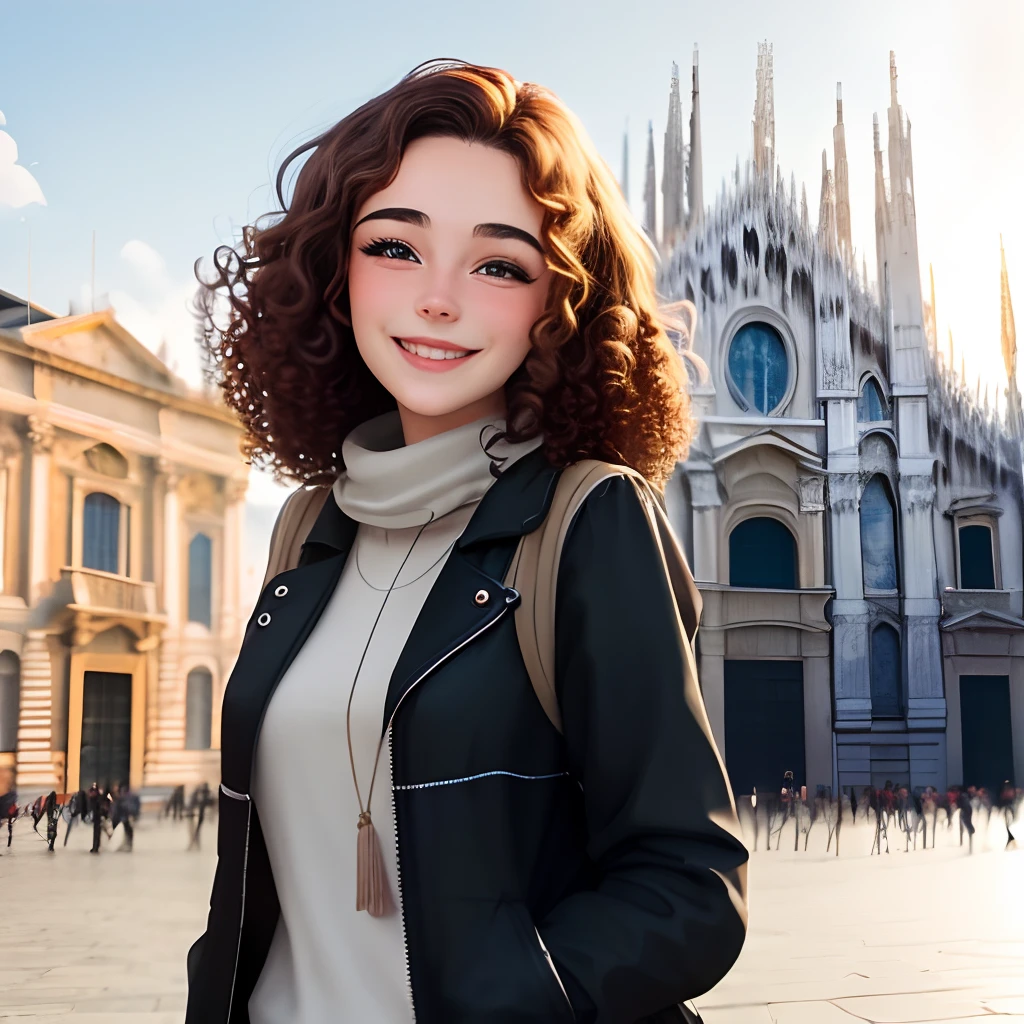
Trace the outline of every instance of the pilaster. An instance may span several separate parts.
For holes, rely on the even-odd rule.
[[[161,591],[163,607],[167,622],[158,651],[155,687],[151,684],[149,692],[152,697],[148,704],[145,762],[145,785],[175,784],[184,781],[174,763],[181,758],[185,737],[185,706],[184,685],[180,671],[181,620],[181,521],[178,489],[181,479],[179,468],[162,458],[157,467],[163,479],[162,584]]]
[[[701,464],[686,468],[689,483],[693,513],[693,546],[694,560],[693,573],[696,581],[719,582],[719,522],[722,500],[717,475],[713,467]]]
[[[28,436],[32,450],[30,491],[29,544],[29,581],[27,599],[29,606],[36,604],[45,593],[50,582],[48,570],[50,509],[50,482],[52,450],[54,441],[54,427],[39,416],[28,416],[29,431]]]
[[[16,783],[20,792],[26,796],[36,791],[63,790],[63,779],[59,779],[52,748],[52,668],[46,632],[39,630],[29,630],[26,634],[21,661],[21,679],[16,761]]]

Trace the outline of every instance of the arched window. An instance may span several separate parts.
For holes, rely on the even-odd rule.
[[[865,380],[857,402],[857,418],[859,422],[885,421],[889,419],[890,415],[887,403],[877,382],[874,378],[869,376]]]
[[[896,591],[897,587],[897,569],[895,545],[895,511],[888,487],[883,477],[876,475],[868,482],[861,499],[860,517],[864,590]]]
[[[210,538],[202,533],[197,533],[192,539],[189,545],[188,614],[188,621],[200,623],[208,627],[211,626],[212,543]]]
[[[20,669],[18,657],[11,651],[2,651],[0,655],[0,752],[11,752],[16,750],[20,699]]]
[[[785,345],[778,331],[767,323],[753,322],[744,325],[735,334],[730,344],[728,354],[728,373],[730,389],[734,397],[744,410],[754,409],[764,414],[771,413],[782,401],[788,388],[789,364]]]
[[[82,566],[116,574],[119,570],[119,544],[121,505],[115,497],[101,492],[92,492],[84,498]]]
[[[211,742],[212,712],[212,675],[207,668],[196,668],[189,672],[187,679],[186,704],[186,729],[185,748],[191,750],[205,750],[210,748]]]
[[[778,589],[797,589],[797,556],[795,538],[783,523],[771,517],[756,517],[742,521],[732,530],[729,540],[730,586]]]
[[[996,589],[994,568],[992,530],[988,525],[980,524],[962,525],[958,531],[960,571],[960,588],[965,589]]]
[[[901,656],[899,635],[893,627],[887,624],[881,624],[874,629],[871,635],[870,668],[870,678],[872,713],[873,717],[899,717],[902,713]]]

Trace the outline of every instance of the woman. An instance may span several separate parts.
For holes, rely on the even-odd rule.
[[[660,488],[686,450],[690,424],[684,372],[655,308],[652,257],[610,174],[572,114],[550,93],[497,70],[448,61],[425,64],[288,159],[277,178],[283,213],[273,225],[247,231],[242,254],[220,249],[206,309],[219,289],[230,297],[231,323],[206,335],[228,400],[245,424],[248,456],[295,480],[332,484],[296,567],[272,577],[258,601],[224,699],[218,862],[207,931],[190,952],[187,1023],[503,1022],[683,1020],[679,1003],[715,985],[738,956],[745,933],[745,851],[725,773],[708,727],[680,617],[659,551],[630,480],[617,475],[588,496],[564,545],[558,578],[557,686],[564,736],[544,716],[519,653],[512,611],[518,594],[503,583],[519,539],[542,523],[560,468],[588,456],[632,467]],[[286,206],[281,185],[293,158],[311,149]],[[333,813],[302,814],[315,790]]]

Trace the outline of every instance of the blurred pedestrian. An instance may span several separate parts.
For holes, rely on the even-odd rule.
[[[969,840],[969,853],[973,853],[973,837],[975,830],[973,823],[973,809],[972,800],[974,796],[974,786],[969,787],[966,791],[962,786],[957,787],[956,805],[960,811],[960,843],[962,847],[965,830]]]
[[[60,807],[57,801],[57,796],[55,791],[51,791],[47,796],[44,803],[44,814],[47,820],[47,846],[48,852],[54,852],[54,845],[58,832],[58,823],[60,815]]]
[[[204,780],[193,793],[189,807],[189,818],[196,817],[195,827],[188,848],[189,849],[200,849],[200,832],[207,808],[212,802],[209,785]]]
[[[119,852],[131,852],[133,848],[134,831],[133,820],[137,820],[140,812],[140,804],[138,796],[131,791],[127,782],[115,788],[111,812],[111,820],[114,830],[120,824],[123,828],[125,836],[124,842],[119,848]]]
[[[93,843],[90,853],[98,854],[100,850],[101,836],[103,832],[103,819],[109,816],[110,810],[110,802],[109,795],[103,792],[98,783],[94,781],[88,792],[89,811],[92,817],[93,835]]]
[[[179,785],[174,788],[164,809],[164,817],[171,816],[174,821],[182,819],[185,815],[185,785]]]
[[[1011,827],[1015,819],[1018,808],[1017,797],[1017,791],[1009,779],[1003,781],[999,797],[999,807],[1002,812],[1005,826],[1007,831],[1007,839],[1004,850],[1016,846],[1016,841],[1011,831]]]

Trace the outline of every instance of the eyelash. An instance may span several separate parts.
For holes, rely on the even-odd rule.
[[[386,238],[374,238],[366,245],[359,247],[359,251],[370,256],[381,256],[390,249],[400,247],[412,251],[408,244],[396,239]],[[498,266],[510,272],[512,277],[499,277],[495,275],[482,275],[499,280],[515,279],[525,283],[531,283],[536,279],[531,278],[518,266],[508,261],[502,260],[491,260],[481,266]]]

